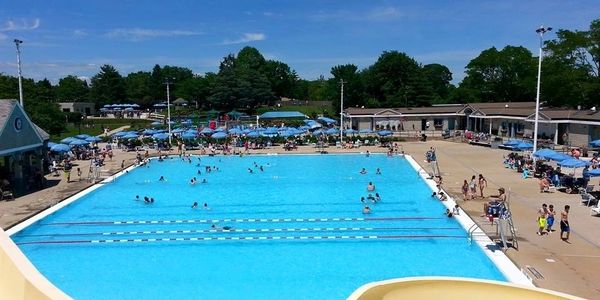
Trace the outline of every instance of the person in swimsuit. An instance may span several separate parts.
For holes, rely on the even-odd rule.
[[[481,198],[484,198],[484,196],[483,192],[485,187],[487,187],[487,181],[483,176],[482,174],[479,174],[479,179],[478,179],[480,194]]]
[[[547,224],[546,231],[549,233],[553,232],[552,226],[553,226],[554,221],[556,213],[554,209],[554,207],[551,203],[548,208],[547,216],[546,220]]]
[[[561,229],[560,236],[563,241],[568,242],[568,240],[570,236],[570,227],[568,218],[568,214],[570,209],[570,205],[565,205],[564,209],[561,213],[561,217],[560,226]],[[565,232],[567,236],[563,237],[563,235]]]

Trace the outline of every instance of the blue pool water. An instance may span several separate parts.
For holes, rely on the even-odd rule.
[[[468,244],[465,232],[456,221],[445,217],[443,204],[430,197],[431,192],[404,158],[381,155],[271,155],[238,157],[193,157],[192,164],[175,158],[163,162],[153,161],[148,166],[134,169],[11,237],[38,269],[62,290],[77,299],[344,299],[360,286],[368,282],[408,276],[444,275],[506,280],[477,246]],[[366,185],[374,183],[383,201],[371,205],[372,215],[362,215],[360,197],[367,197]],[[154,197],[155,203],[149,204],[135,200],[135,195]],[[191,209],[192,202],[207,203],[210,209]],[[233,231],[213,230],[213,225],[234,227]],[[218,171],[206,173],[205,165],[218,167]],[[192,177],[208,182],[189,185]],[[369,171],[366,175],[358,174],[363,167]],[[381,169],[382,175],[374,174],[377,168]],[[167,181],[158,182],[160,175]]]

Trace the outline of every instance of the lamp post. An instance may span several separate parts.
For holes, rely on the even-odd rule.
[[[17,56],[18,75],[19,93],[19,100],[22,107],[24,106],[23,99],[22,80],[21,62],[20,55],[20,46],[23,42],[24,41],[18,39],[14,39],[14,42],[16,46]]]
[[[169,141],[170,146],[172,142],[171,126],[171,122],[170,105],[170,85],[173,84],[171,83],[168,78],[164,84],[166,85],[167,89],[167,106],[168,114],[167,118]]]
[[[341,87],[340,107],[340,145],[344,144],[343,143],[343,139],[344,121],[343,109],[344,91],[344,85],[345,81],[342,79],[341,81],[340,79]]]
[[[535,31],[539,34],[540,39],[539,52],[538,70],[537,79],[537,86],[536,101],[535,118],[533,138],[533,152],[537,151],[537,146],[538,124],[539,117],[540,95],[541,73],[542,60],[543,56],[543,35],[547,32],[551,31],[553,29],[550,27],[544,27],[543,25]]]

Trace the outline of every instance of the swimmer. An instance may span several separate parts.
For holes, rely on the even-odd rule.
[[[433,198],[435,198],[437,195],[436,191],[435,193],[434,191],[431,196]]]
[[[144,196],[144,202],[146,203],[150,203],[150,199],[146,196]]]
[[[253,173],[253,170],[250,168],[248,168],[248,172],[251,173]]]
[[[197,172],[198,175],[201,175],[201,171],[199,169]]]
[[[150,199],[150,203],[154,203],[154,198],[151,197]]]
[[[380,168],[377,168],[376,170],[376,174],[379,175],[381,175],[382,174]]]
[[[215,229],[216,230],[220,230],[229,231],[233,230],[233,227],[229,226],[225,226],[221,227],[214,224],[212,224],[211,228]]]
[[[193,179],[191,179],[190,182],[191,185],[195,185],[196,183],[197,182]]]
[[[373,202],[374,203],[376,202],[375,197],[371,194],[369,194],[367,198],[369,200]]]
[[[136,195],[135,198],[136,201],[139,201],[140,199],[139,195]]]
[[[439,193],[440,199],[440,201],[445,201],[447,200],[447,196],[442,192]]]
[[[366,153],[366,157],[369,157],[370,155],[370,151],[367,150]]]
[[[264,171],[263,166],[260,166],[259,168],[261,172]]]
[[[159,181],[165,181],[165,180],[164,176],[160,176]]]
[[[375,185],[371,182],[370,181],[367,187],[367,191],[374,191],[375,189]]]
[[[450,210],[451,209],[446,209],[445,214],[445,215],[450,218],[454,215],[453,214]]]
[[[363,167],[359,173],[365,175],[363,174],[367,174],[367,170],[364,168]]]
[[[198,207],[198,203],[196,202],[195,201],[191,207],[192,209],[196,209]]]
[[[367,202],[365,201],[365,197],[361,197],[360,201],[363,203]]]
[[[370,214],[371,212],[371,210],[369,206],[367,205],[365,205],[362,211],[363,214]]]
[[[204,203],[203,205],[203,209],[209,210],[211,208],[209,208],[207,203]]]
[[[379,194],[377,193],[375,193],[375,201],[377,202],[381,201],[381,198]]]
[[[207,183],[207,181],[208,180],[204,179],[203,178],[202,183]]]

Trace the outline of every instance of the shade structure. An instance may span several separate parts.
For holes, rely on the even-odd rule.
[[[326,117],[319,117],[318,120],[324,122],[329,125],[334,124],[336,124],[336,120]]]
[[[147,135],[152,135],[156,133],[157,133],[157,131],[152,129],[145,129],[142,133],[142,134]]]
[[[572,159],[573,157],[569,155],[562,153],[557,153],[553,155],[550,155],[548,158],[554,161],[564,161],[562,160]]]
[[[90,142],[83,140],[74,140],[69,143],[70,146],[78,146],[89,145],[90,143]]]
[[[504,143],[503,145],[508,146],[514,147],[514,146],[518,145],[518,144],[523,142],[523,140],[515,139],[514,140],[510,140]]]
[[[348,129],[344,130],[344,134],[354,134],[358,133],[358,131],[350,128],[351,129]]]
[[[185,131],[185,129],[181,128],[178,128],[174,129],[170,132],[175,133],[181,133]]]
[[[530,143],[525,141],[523,141],[518,144],[512,147],[518,148],[520,150],[526,150],[533,149],[533,144]]]
[[[311,133],[314,135],[317,136],[323,135],[325,132],[322,130],[317,130]]]
[[[151,125],[154,126],[159,126],[163,125],[163,123],[159,121],[154,121],[156,122],[152,122]]]
[[[241,129],[237,128],[231,128],[233,129],[229,129],[228,132],[230,134],[238,135],[243,133],[243,131]]]
[[[361,129],[360,131],[359,129],[359,134],[370,134],[374,132],[370,129]]]
[[[339,130],[336,128],[330,128],[325,131],[325,134],[330,135],[337,135],[339,134]]]
[[[70,151],[70,149],[69,145],[63,144],[56,144],[51,147],[50,150],[56,152],[66,152]]]
[[[252,131],[246,134],[246,136],[250,138],[256,138],[260,137],[260,134],[259,133],[255,131]]]
[[[85,134],[81,134],[74,136],[78,139],[86,140],[84,139],[91,137],[91,135]]]
[[[383,131],[379,131],[376,133],[380,136],[389,136],[393,134],[391,131],[387,130],[381,130]]]
[[[592,141],[591,140],[590,145],[596,147],[600,147],[600,139]]]
[[[550,149],[540,149],[536,151],[533,154],[534,157],[544,159],[549,159],[553,156],[557,154],[559,154],[555,151]]]
[[[85,138],[85,141],[92,142],[98,142],[102,140],[101,138],[93,136],[87,138]]]
[[[169,138],[169,135],[165,133],[159,133],[152,135],[153,138],[159,140],[164,140]]]
[[[591,164],[589,162],[573,158],[569,158],[571,159],[566,159],[562,161],[558,162],[558,165],[562,167],[575,168],[576,168],[588,166]]]
[[[210,129],[212,128],[206,127],[202,129],[201,132],[203,134],[210,134],[214,133],[214,130]]]
[[[586,176],[593,177],[600,177],[600,168],[598,168],[596,169],[590,170],[586,172],[584,172],[585,177]]]
[[[304,122],[308,128],[309,129],[321,128],[322,126],[321,124],[314,120],[304,120]]]
[[[77,138],[73,137],[68,137],[63,139],[59,142],[66,144],[68,144],[73,141],[78,140]]]
[[[139,137],[139,135],[135,133],[131,132],[123,136],[122,137],[122,138],[127,139],[135,139]]]
[[[224,132],[217,132],[213,134],[212,133],[211,137],[217,139],[223,139],[227,137],[227,134]]]
[[[48,142],[47,145],[48,148],[50,148],[55,145],[57,145],[57,143],[52,142]]]
[[[187,132],[186,132],[181,135],[181,137],[184,139],[195,139],[197,137],[195,133]]]

